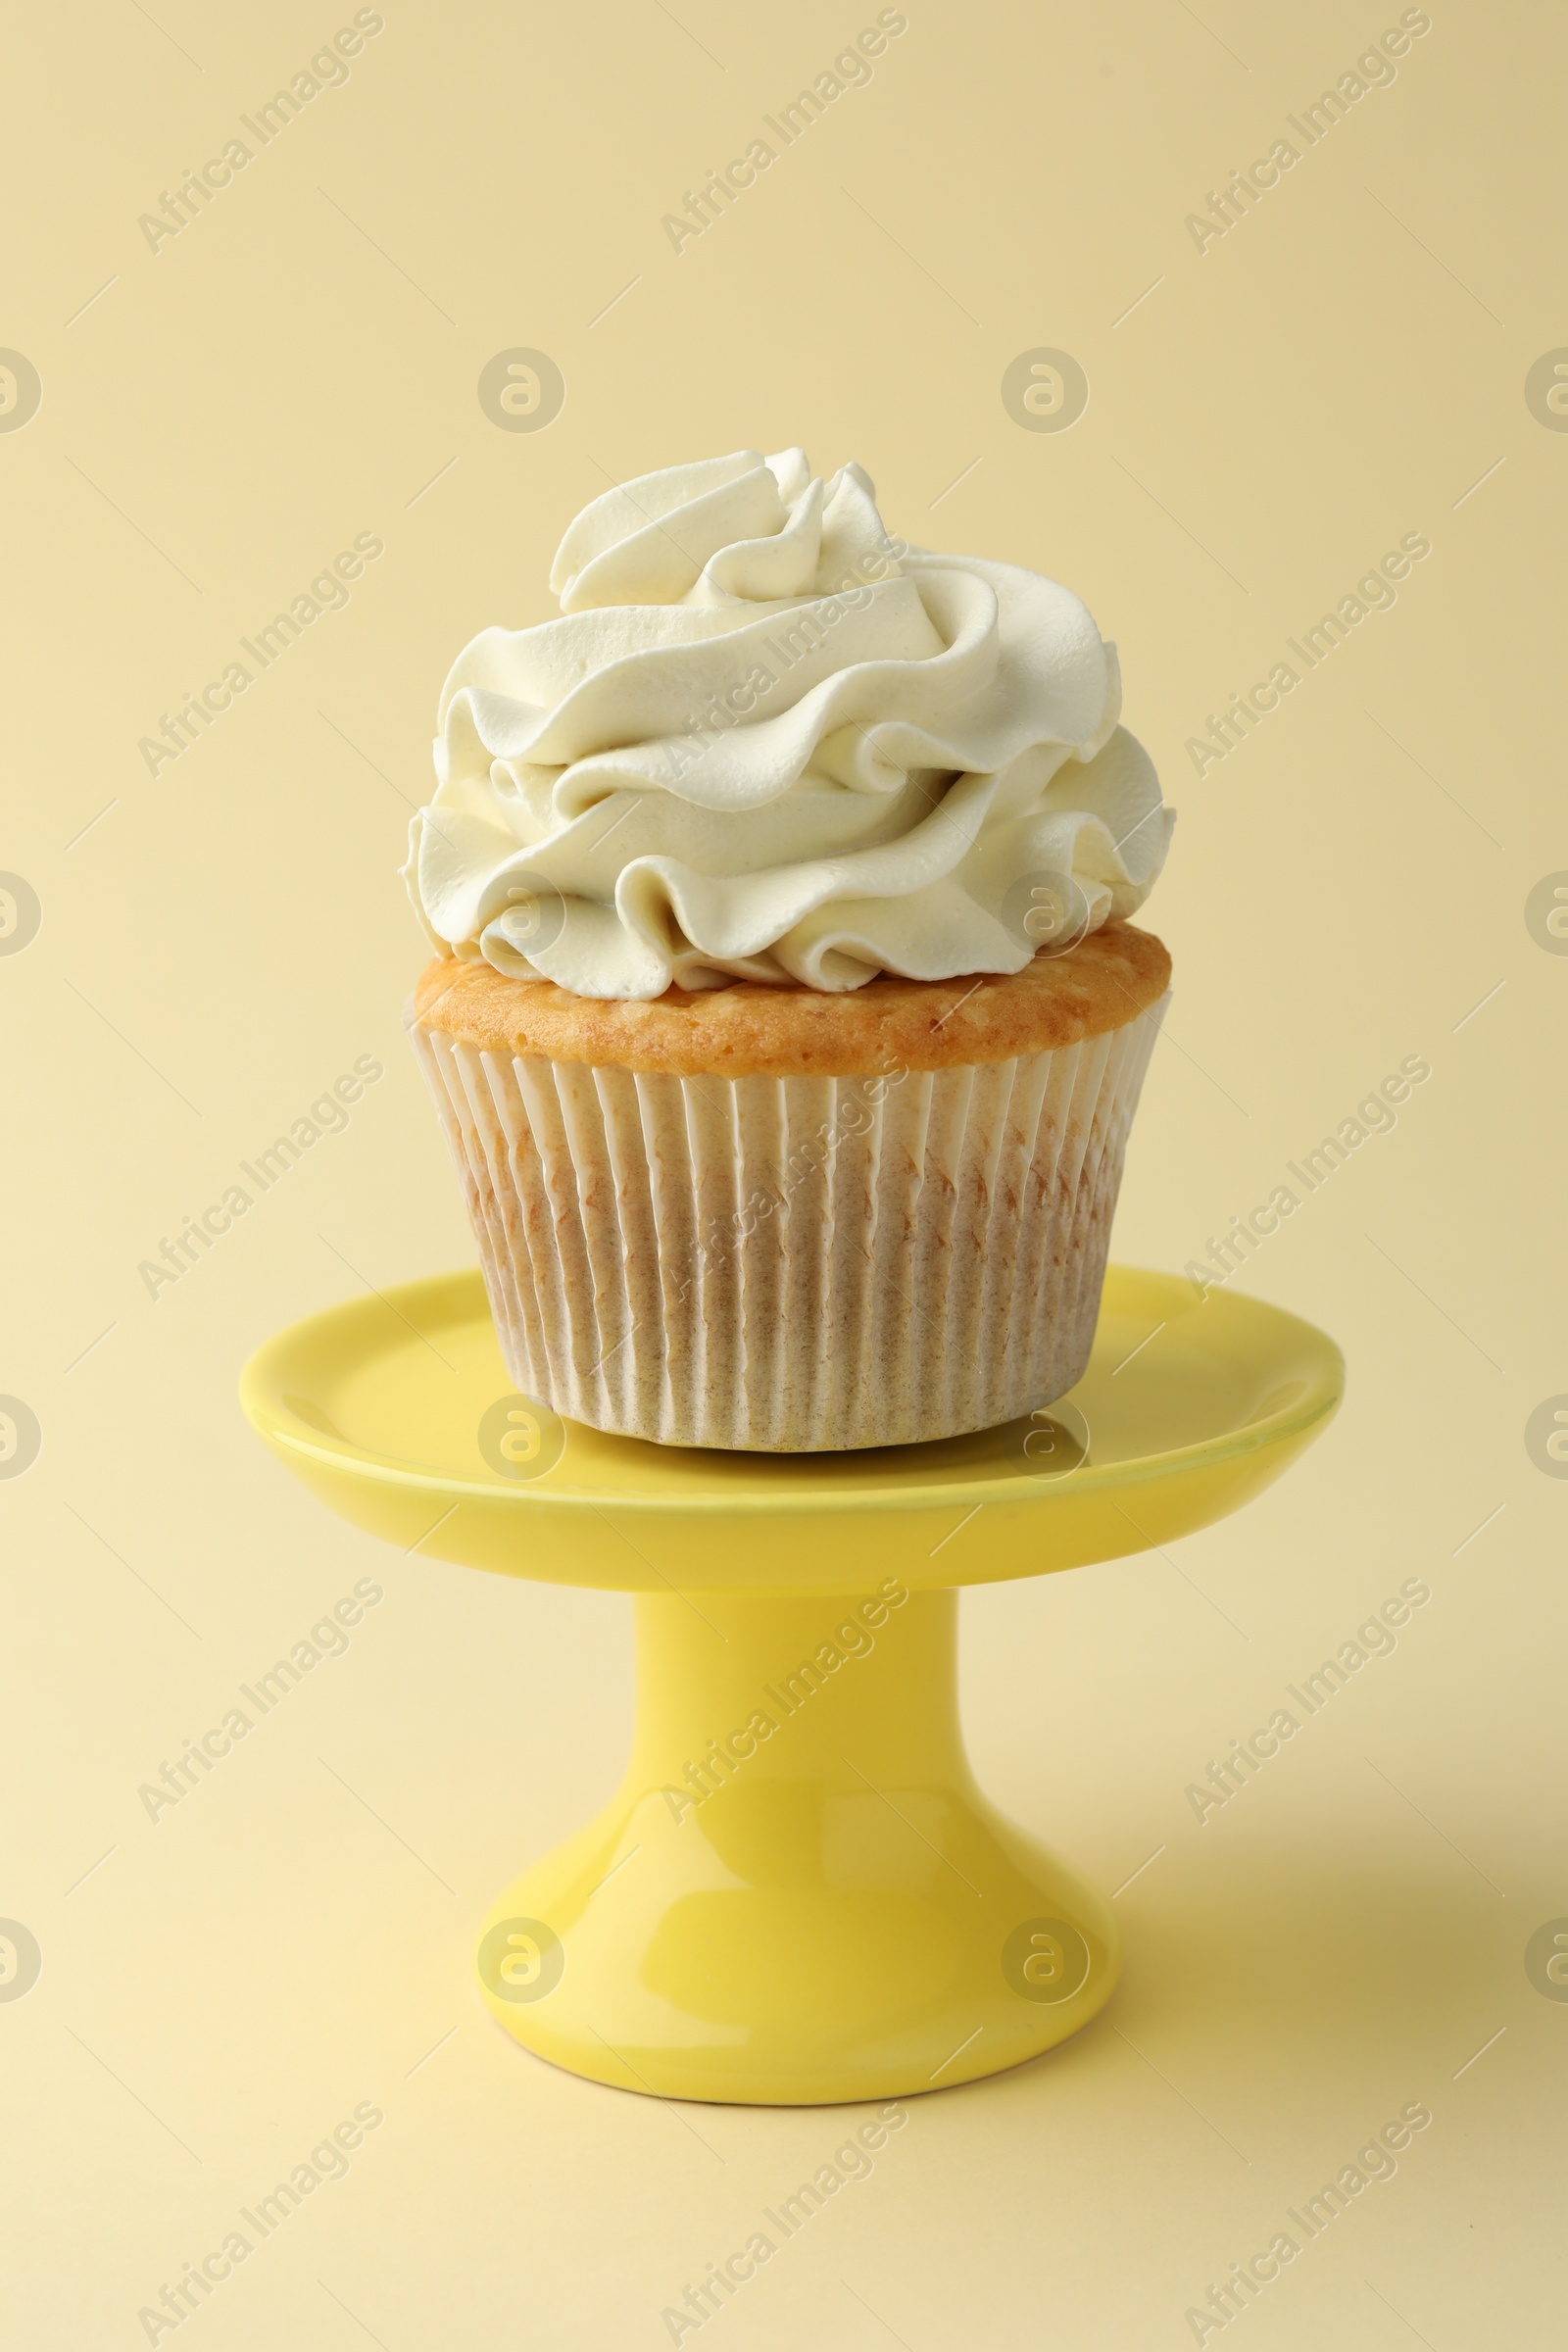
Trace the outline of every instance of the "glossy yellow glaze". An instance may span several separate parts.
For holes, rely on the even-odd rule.
[[[493,1433],[510,1392],[477,1274],[449,1276],[329,1310],[279,1334],[246,1368],[244,1408],[271,1448],[340,1514],[403,1546],[508,1573],[637,1592],[638,1708],[633,1755],[619,1792],[596,1819],[504,1892],[481,1928],[476,1956],[483,1998],[517,2040],[564,2067],[626,2088],[694,2100],[806,2103],[906,2095],[999,2071],[1054,2045],[1092,2017],[1115,1984],[1120,1945],[1109,1906],[1060,1860],[998,1815],[972,1781],[956,1718],[955,1586],[1067,1568],[1171,1540],[1233,1510],[1276,1476],[1333,1414],[1344,1383],[1340,1353],[1320,1332],[1281,1311],[1163,1276],[1111,1269],[1090,1370],[1070,1397],[1028,1421],[945,1444],[856,1454],[781,1457],[670,1449],[558,1424],[498,1457]]]
[[[512,1393],[477,1271],[436,1278],[338,1305],[282,1331],[245,1368],[241,1400],[258,1433],[331,1508],[368,1531],[456,1562],[541,1580],[623,1590],[825,1593],[861,1589],[870,1544],[914,1586],[931,1589],[1030,1575],[1120,1555],[1190,1533],[1234,1509],[1273,1480],[1336,1408],[1344,1381],[1339,1349],[1308,1323],[1245,1298],[1212,1291],[1203,1302],[1182,1278],[1112,1267],[1107,1275],[1093,1358],[1080,1385],[1046,1416],[933,1445],[795,1457],[662,1446],[564,1424],[561,1457],[539,1478],[509,1479],[487,1463],[479,1443],[484,1414]],[[1089,1438],[1089,1458],[1068,1477],[1051,1475],[1077,1450],[1054,1444],[1052,1422]]]

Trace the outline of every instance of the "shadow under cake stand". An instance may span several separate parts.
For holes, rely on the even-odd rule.
[[[796,2104],[893,2097],[987,2076],[1042,2052],[1085,2025],[1115,1985],[1121,1943],[1108,1902],[1057,1856],[999,1814],[972,1779],[956,1705],[956,1588],[1094,1563],[1179,1539],[1236,1509],[1275,1479],[1331,1418],[1343,1391],[1343,1360],[1324,1334],[1279,1309],[1154,1273],[1110,1269],[1089,1370],[1070,1396],[1021,1423],[921,1446],[793,1456],[659,1446],[554,1420],[512,1391],[477,1271],[427,1280],[330,1309],[283,1330],[252,1358],[241,1385],[246,1414],[272,1450],[335,1512],[407,1550],[526,1578],[635,1593],[638,1695],[631,1760],[619,1791],[597,1817],[505,1889],[480,1930],[476,1963],[487,2005],[518,2042],[565,2069],[625,2089],[685,2099]]]

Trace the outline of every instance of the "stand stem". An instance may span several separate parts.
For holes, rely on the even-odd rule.
[[[605,1812],[502,1896],[481,1936],[478,1973],[492,2011],[521,2042],[558,2063],[612,2083],[669,2096],[759,2103],[882,2098],[950,2084],[1012,2065],[1075,2032],[1110,1993],[1120,1950],[1109,1908],[1059,1860],[997,1815],[975,1785],[963,1749],[956,1704],[956,1593],[909,1593],[892,1577],[873,1594],[798,1598],[638,1596],[637,1724],[626,1779]]]
[[[821,1802],[836,1794],[861,1797],[867,1785],[937,1788],[976,1794],[962,1744],[956,1694],[956,1593],[951,1590],[907,1594],[890,1578],[899,1601],[863,1596],[743,1599],[704,1596],[701,1606],[674,1595],[637,1596],[637,1718],[626,1791],[669,1785],[717,1816],[723,1795],[758,1781],[811,1786]]]

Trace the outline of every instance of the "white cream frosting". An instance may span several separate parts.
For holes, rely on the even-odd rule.
[[[884,970],[923,980],[1022,969],[1034,951],[1014,915],[1019,879],[1046,873],[1073,878],[1080,932],[1134,912],[1160,872],[1173,821],[1146,752],[1119,724],[1119,668],[1081,601],[1055,582],[1009,564],[911,548],[886,534],[867,474],[852,463],[824,483],[794,449],[768,458],[750,451],[647,474],[594,500],[568,527],[550,574],[564,616],[521,631],[488,627],[460,654],[440,697],[436,796],[414,819],[405,878],[433,943],[522,979],[544,977],[588,998],[643,999],[744,977],[844,992]]]

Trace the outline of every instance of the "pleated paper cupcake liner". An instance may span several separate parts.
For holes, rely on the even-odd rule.
[[[1000,1064],[859,1077],[655,1075],[486,1051],[416,1023],[410,1030],[462,1177],[507,1370],[519,1391],[569,1420],[662,1443],[773,1451],[824,1451],[939,1439],[1001,1424],[1054,1400],[1081,1377],[1092,1343],[1126,1139],[1165,999],[1120,1028]]]

